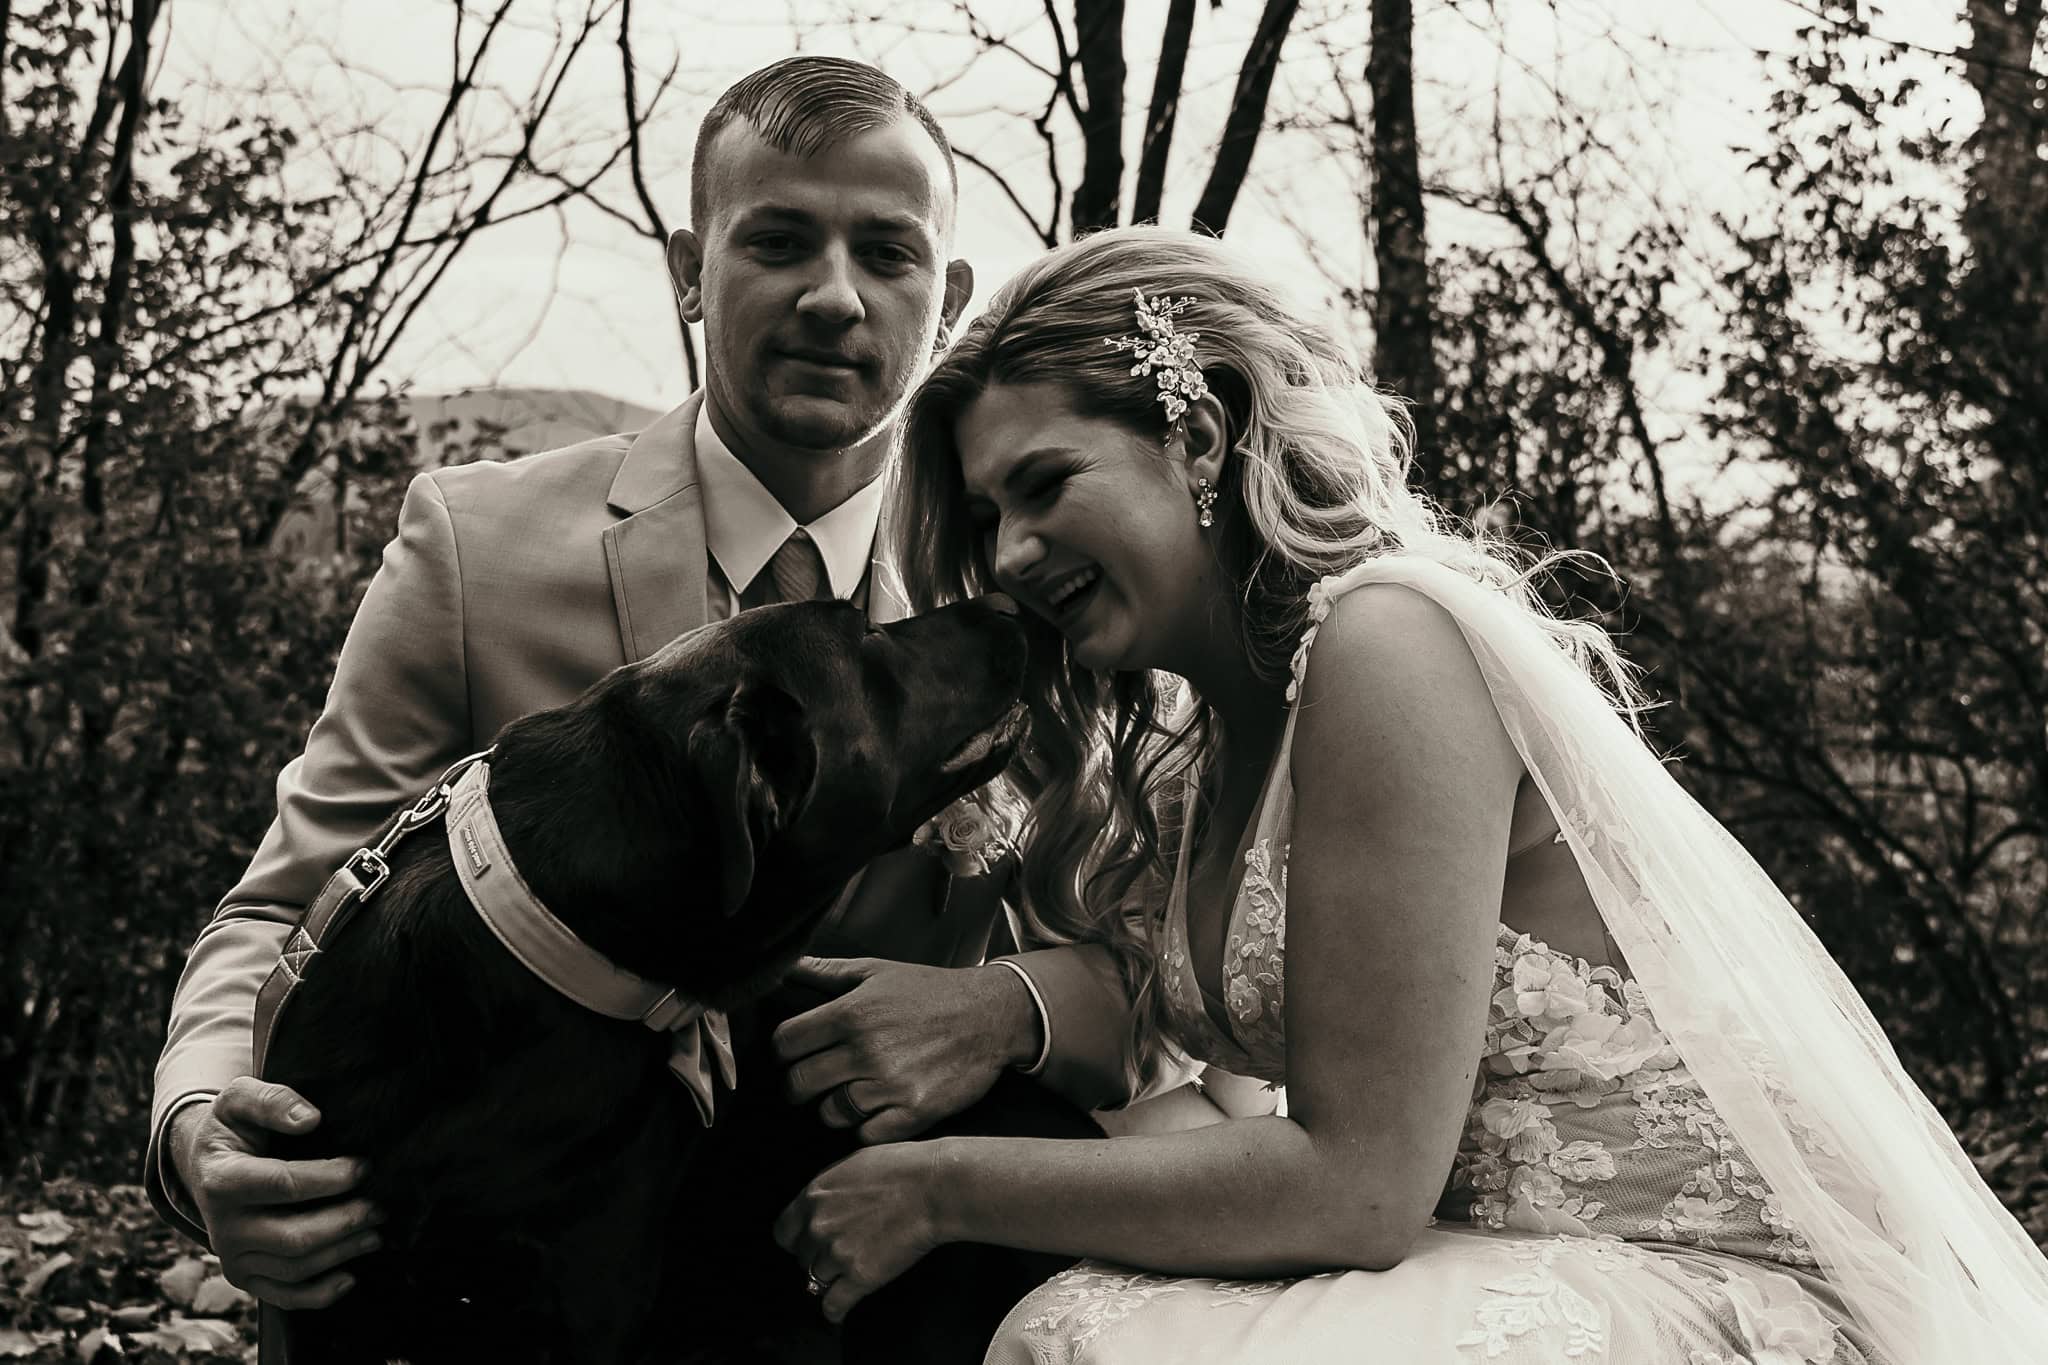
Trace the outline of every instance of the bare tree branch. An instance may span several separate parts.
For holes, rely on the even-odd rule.
[[[1076,58],[1073,46],[1069,41],[1054,0],[1043,0],[1044,10],[1052,31],[1057,59],[1054,75],[1056,100],[1063,99],[1077,125],[1085,123],[1087,116],[1072,82],[1072,73]]]
[[[594,7],[586,11],[585,22],[558,62],[551,56],[554,76],[526,116],[517,149],[504,159],[506,164],[496,184],[460,227],[446,239],[445,254],[424,284],[402,308],[386,310],[378,320],[379,330],[372,342],[360,348],[351,387],[351,392],[383,364],[411,318],[469,241],[494,221],[492,212],[498,200],[533,166],[533,146],[577,56],[605,16],[605,12]],[[589,179],[593,181],[625,154],[624,146],[615,147],[607,161]],[[574,195],[571,191],[537,207],[552,208]],[[406,299],[406,290],[396,292],[393,299]]]
[[[122,108],[108,167],[107,203],[112,250],[102,295],[92,356],[90,396],[79,443],[83,456],[81,500],[87,512],[98,523],[104,521],[105,505],[99,478],[98,455],[110,416],[110,393],[120,362],[135,255],[133,159],[137,132],[146,106],[145,86],[149,61],[150,37],[160,11],[158,0],[135,0],[130,49],[117,78]]]
[[[1080,120],[1084,151],[1083,174],[1070,205],[1070,225],[1076,235],[1098,228],[1115,226],[1119,219],[1123,163],[1122,144],[1126,66],[1123,47],[1124,0],[1074,0],[1076,48],[1087,93],[1087,107]]]
[[[1264,124],[1267,103],[1283,45],[1298,10],[1298,0],[1267,0],[1240,70],[1216,159],[1193,214],[1194,226],[1219,236],[1225,231],[1232,207],[1249,171],[1252,156]]]
[[[1426,486],[1436,483],[1442,458],[1436,431],[1437,371],[1434,353],[1433,294],[1427,255],[1427,238],[1414,107],[1413,18],[1411,0],[1372,0],[1372,36],[1365,76],[1372,95],[1373,123],[1372,150],[1372,229],[1377,275],[1373,312],[1375,327],[1375,375],[1409,400],[1414,440],[1414,476]]]
[[[1058,245],[1056,219],[1042,225],[1033,216],[1031,210],[1004,175],[977,154],[955,147],[953,151],[956,158],[972,166],[990,178],[1025,219],[1044,245],[1048,248]]]
[[[1634,348],[1630,339],[1601,317],[1586,294],[1572,283],[1549,249],[1551,226],[1547,209],[1537,200],[1520,201],[1504,188],[1493,208],[1515,228],[1538,271],[1569,318],[1594,345],[1600,356],[1602,374],[1613,386],[1625,422],[1643,457],[1643,466],[1650,480],[1664,568],[1674,602],[1682,602],[1684,571],[1674,510],[1666,483],[1661,447],[1648,430],[1634,373]]]
[[[1170,150],[1178,114],[1187,57],[1195,18],[1195,0],[1172,0],[1162,32],[1160,52],[1141,145],[1140,162],[1133,197],[1132,222],[1156,222],[1159,217]]]
[[[631,46],[631,22],[632,0],[622,0],[618,37],[623,80],[623,93],[629,166],[636,195],[647,218],[647,225],[656,241],[665,248],[669,229],[651,195],[644,169],[642,131],[647,111],[640,107],[636,92],[637,73]],[[676,318],[685,364],[688,388],[694,392],[700,385],[699,363],[694,338],[677,300]],[[660,83],[663,90],[673,78],[680,64],[678,57]]]

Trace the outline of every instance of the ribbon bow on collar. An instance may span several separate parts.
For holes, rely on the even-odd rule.
[[[691,1094],[704,1125],[711,1125],[714,1109],[713,1069],[729,1091],[736,1086],[736,1070],[728,1021],[722,1012],[680,999],[674,989],[621,968],[583,942],[539,901],[515,868],[488,800],[489,763],[477,762],[464,773],[451,792],[446,827],[451,855],[464,889],[476,911],[506,948],[544,982],[588,1009],[613,1019],[632,1020],[673,1035],[669,1067]]]

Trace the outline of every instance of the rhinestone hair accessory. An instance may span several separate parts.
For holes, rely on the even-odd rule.
[[[1131,352],[1135,361],[1129,372],[1135,376],[1151,372],[1157,380],[1157,399],[1164,405],[1169,425],[1180,420],[1190,404],[1208,394],[1207,384],[1193,355],[1200,332],[1176,330],[1172,319],[1196,301],[1191,295],[1175,299],[1161,295],[1148,300],[1141,289],[1133,289],[1139,334],[1104,339],[1107,346]]]

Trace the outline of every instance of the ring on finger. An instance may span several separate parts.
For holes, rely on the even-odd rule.
[[[805,1289],[807,1293],[813,1297],[821,1297],[826,1293],[828,1286],[827,1282],[822,1280],[814,1273],[807,1273]]]
[[[854,1098],[852,1092],[853,1080],[841,1085],[838,1089],[839,1100],[855,1121],[864,1122],[872,1117],[872,1111],[863,1108]]]

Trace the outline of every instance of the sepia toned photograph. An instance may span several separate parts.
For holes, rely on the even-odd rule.
[[[0,0],[0,1361],[114,1365],[2034,1365],[2048,1338],[2048,12],[2035,0],[468,0]]]

